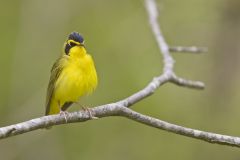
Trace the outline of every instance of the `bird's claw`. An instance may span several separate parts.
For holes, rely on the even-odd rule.
[[[69,112],[65,111],[60,110],[60,113],[59,113],[61,117],[63,115],[65,119],[66,123],[67,123],[67,117],[68,113]]]

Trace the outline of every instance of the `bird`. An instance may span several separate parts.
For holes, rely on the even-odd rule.
[[[48,115],[65,113],[68,108],[74,103],[77,103],[82,96],[89,95],[94,91],[97,86],[98,82],[98,78],[93,58],[87,51],[84,43],[84,39],[82,35],[75,31],[70,33],[67,39],[64,44],[63,51],[59,58],[55,62],[52,67],[51,72],[50,78],[47,90],[45,115]]]

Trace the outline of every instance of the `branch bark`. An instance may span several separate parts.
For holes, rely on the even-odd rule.
[[[164,64],[163,73],[159,76],[154,78],[146,87],[130,96],[120,101],[113,103],[95,107],[91,109],[92,116],[100,118],[112,116],[118,116],[127,118],[159,129],[186,136],[198,139],[212,143],[214,143],[232,146],[240,147],[240,138],[226,135],[217,134],[184,127],[166,122],[137,112],[129,108],[136,103],[151,95],[162,85],[166,83],[172,83],[176,84],[180,86],[188,87],[198,89],[204,89],[204,83],[197,81],[188,80],[177,76],[173,70],[174,68],[174,61],[170,53],[169,47],[164,38],[157,20],[158,16],[158,13],[155,0],[145,0],[146,9],[149,17],[150,26],[152,30],[160,50],[163,57]],[[21,134],[35,130],[43,128],[48,128],[52,126],[71,123],[83,122],[91,119],[87,111],[79,111],[67,114],[66,119],[64,115],[55,115],[45,116],[20,123],[0,128],[0,139],[3,139],[12,136]]]

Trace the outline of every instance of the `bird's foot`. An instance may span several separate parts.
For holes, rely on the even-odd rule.
[[[70,112],[60,110],[60,113],[59,113],[61,117],[63,115],[65,119],[65,120],[67,124],[67,116],[69,113]]]
[[[98,117],[93,116],[92,111],[92,109],[87,107],[82,107],[83,110],[88,112],[89,116],[89,119],[94,120],[98,119]]]

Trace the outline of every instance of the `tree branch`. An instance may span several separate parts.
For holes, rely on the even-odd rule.
[[[195,54],[207,52],[209,50],[205,47],[199,47],[193,46],[189,47],[179,46],[172,46],[174,47],[170,47],[169,50],[171,52],[180,52],[191,53],[195,53]]]
[[[166,122],[137,112],[130,109],[131,106],[136,103],[151,95],[162,85],[168,82],[176,84],[180,86],[188,87],[198,89],[203,89],[204,85],[202,82],[189,80],[176,76],[173,70],[174,66],[174,60],[169,52],[171,51],[168,46],[164,38],[159,25],[157,21],[158,13],[156,5],[155,0],[145,0],[146,9],[148,13],[150,25],[160,50],[163,57],[164,64],[163,73],[159,76],[154,78],[146,87],[130,96],[118,102],[95,107],[91,109],[92,116],[100,118],[112,116],[116,116],[125,117],[130,119],[159,129],[186,136],[198,139],[212,143],[222,144],[232,146],[240,147],[240,138],[236,137],[207,132],[202,131],[184,127]],[[71,123],[82,122],[92,119],[87,111],[79,111],[67,114],[66,121],[64,115],[55,115],[45,116],[20,123],[0,128],[0,139],[6,138],[12,136],[20,134],[43,128],[48,128],[52,126]]]

